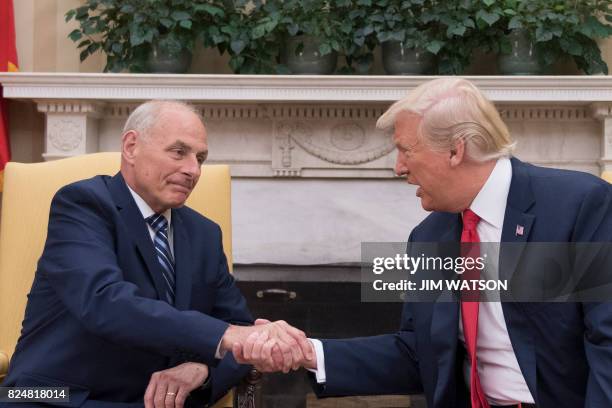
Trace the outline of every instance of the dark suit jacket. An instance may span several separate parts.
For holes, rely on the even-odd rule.
[[[319,396],[425,393],[430,408],[469,407],[469,397],[462,374],[462,364],[465,353],[458,340],[459,303],[455,302],[424,303],[405,303],[400,330],[397,334],[345,340],[327,340],[323,342],[327,382],[316,389]],[[522,373],[539,408],[612,407],[612,303],[501,303],[506,325]],[[513,172],[502,233],[502,242],[612,242],[612,193],[610,184],[593,176],[577,172],[540,168],[512,159]],[[459,241],[462,226],[459,214],[432,213],[411,233],[410,242]],[[502,253],[499,270],[511,270],[518,260],[514,256],[505,260]],[[516,234],[516,225],[524,226],[523,235]]]
[[[245,374],[247,367],[237,365],[230,355],[220,362],[215,357],[216,348],[229,322],[246,325],[253,322],[246,303],[229,272],[222,246],[221,231],[218,225],[187,207],[172,210],[176,279],[176,300],[173,306],[163,301],[163,284],[161,271],[146,224],[120,173],[113,177],[99,176],[71,184],[60,189],[52,201],[47,238],[28,299],[22,331],[3,386],[70,386],[71,406],[98,406],[105,402],[142,404],[144,392],[153,372],[166,369],[187,361],[202,362],[212,367],[213,399],[219,397]]]

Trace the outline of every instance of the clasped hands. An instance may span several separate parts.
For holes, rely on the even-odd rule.
[[[236,361],[241,364],[251,364],[258,370],[262,372],[274,372],[281,371],[285,373],[302,367],[309,368],[316,368],[316,357],[313,345],[307,338],[304,332],[282,321],[271,322],[264,319],[257,319],[254,326],[230,326],[223,337],[221,346],[224,351],[231,351]]]

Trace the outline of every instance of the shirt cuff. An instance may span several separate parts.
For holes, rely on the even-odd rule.
[[[317,365],[317,369],[309,369],[307,370],[315,374],[316,380],[318,384],[326,383],[326,377],[324,355],[323,346],[321,341],[317,339],[309,339],[314,348],[316,357]]]
[[[218,344],[215,353],[215,358],[218,359],[222,359],[225,357],[226,353],[226,351],[221,351],[221,347],[222,339],[221,339]]]

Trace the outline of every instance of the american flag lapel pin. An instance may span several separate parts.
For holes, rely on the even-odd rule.
[[[523,236],[524,232],[524,226],[520,225],[517,225],[516,228],[515,235],[518,236]]]

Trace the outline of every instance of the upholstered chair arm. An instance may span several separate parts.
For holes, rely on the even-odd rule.
[[[8,371],[8,367],[9,361],[8,356],[5,352],[1,351],[0,352],[0,382],[3,380],[6,375]]]

